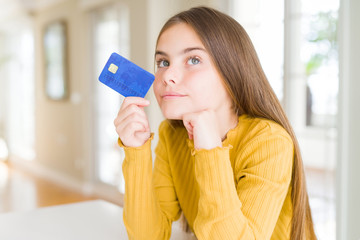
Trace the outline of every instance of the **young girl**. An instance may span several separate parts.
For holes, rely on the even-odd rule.
[[[232,18],[213,9],[201,7],[182,12],[169,19],[160,32],[157,43],[155,57],[157,68],[155,76],[154,91],[159,105],[166,120],[159,126],[159,142],[155,151],[156,156],[153,168],[151,153],[151,135],[147,118],[143,108],[149,105],[149,101],[141,98],[131,97],[126,98],[114,123],[119,137],[119,145],[125,149],[126,156],[123,166],[123,171],[126,184],[124,210],[124,221],[130,239],[169,239],[171,234],[171,224],[183,214],[191,229],[198,239],[316,239],[309,206],[300,151],[293,131],[278,100],[270,86],[262,69],[251,41],[243,28]]]

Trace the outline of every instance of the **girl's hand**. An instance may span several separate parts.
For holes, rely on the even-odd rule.
[[[211,149],[217,147],[222,147],[222,141],[217,119],[214,110],[205,110],[200,112],[194,113],[185,114],[183,117],[183,121],[184,125],[187,130],[190,139],[194,139],[194,145],[195,149]]]
[[[150,103],[149,101],[143,98],[137,97],[127,97],[124,101],[114,122],[115,127],[120,139],[125,146],[130,147],[137,147],[141,146],[149,139],[150,135],[150,129],[147,116],[144,111],[144,107],[149,105]]]

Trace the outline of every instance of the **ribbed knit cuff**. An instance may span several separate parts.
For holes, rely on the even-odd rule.
[[[128,147],[123,144],[120,138],[118,138],[118,145],[124,149],[126,158],[125,159],[126,161],[130,161],[132,159],[143,159],[147,157],[151,156],[152,152],[151,151],[151,142],[154,136],[154,132],[153,134],[152,132],[149,138],[142,146],[136,147]]]

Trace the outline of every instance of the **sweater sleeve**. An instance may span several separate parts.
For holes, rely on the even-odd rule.
[[[123,171],[125,182],[124,212],[123,217],[128,234],[129,239],[169,239],[171,234],[171,225],[173,221],[179,218],[180,214],[180,208],[177,199],[172,181],[171,175],[167,160],[166,153],[163,149],[164,141],[160,132],[160,139],[156,150],[161,154],[156,157],[154,172],[153,171],[151,148],[151,140],[153,136],[141,147],[133,148],[125,147],[119,140],[119,145],[123,147],[125,151],[125,159],[123,165]]]
[[[279,135],[258,136],[242,147],[236,154],[234,167],[233,168],[229,157],[230,147],[225,147],[208,150],[194,150],[195,162],[195,172],[200,191],[199,208],[197,217],[194,223],[194,232],[199,239],[270,239],[289,188],[291,177],[293,157],[293,143],[289,138]]]

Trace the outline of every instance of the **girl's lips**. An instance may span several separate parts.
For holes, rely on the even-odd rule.
[[[166,92],[160,96],[164,99],[174,99],[179,98],[187,96],[186,95],[174,92]]]

